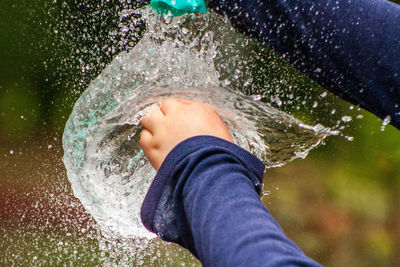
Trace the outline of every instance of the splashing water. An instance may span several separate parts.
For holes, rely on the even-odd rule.
[[[214,106],[219,114],[227,124],[236,144],[250,151],[264,161],[267,167],[278,167],[298,157],[304,157],[326,137],[336,133],[320,125],[309,126],[270,106],[229,88],[237,89],[244,83],[245,69],[252,62],[246,61],[247,48],[242,44],[250,41],[246,38],[235,34],[224,18],[212,14],[192,15],[175,18],[160,18],[147,9],[143,9],[142,14],[147,20],[148,28],[142,40],[129,52],[123,52],[116,57],[91,84],[77,102],[66,126],[63,138],[64,160],[73,191],[75,195],[96,220],[105,235],[114,238],[146,238],[151,239],[156,237],[142,226],[139,215],[140,207],[155,173],[138,145],[141,119],[145,114],[147,109],[166,97],[175,97],[207,103]]]

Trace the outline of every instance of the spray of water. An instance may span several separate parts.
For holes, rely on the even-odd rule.
[[[261,158],[269,168],[281,166],[295,158],[304,157],[326,137],[335,133],[320,125],[309,126],[274,108],[269,105],[231,89],[237,87],[240,82],[239,75],[245,75],[245,68],[251,63],[246,55],[247,51],[243,43],[250,40],[243,37],[235,38],[236,34],[223,18],[211,14],[193,15],[175,18],[159,18],[146,9],[141,11],[148,23],[148,29],[143,38],[131,51],[119,54],[90,85],[77,102],[65,128],[63,143],[65,152],[64,160],[74,193],[95,219],[107,237],[121,239],[131,239],[140,238],[151,239],[155,236],[148,232],[141,224],[139,214],[141,204],[155,173],[138,145],[138,134],[141,129],[139,122],[148,108],[166,97],[177,97],[201,102],[213,105],[228,126],[236,143]],[[232,45],[226,44],[230,40]]]

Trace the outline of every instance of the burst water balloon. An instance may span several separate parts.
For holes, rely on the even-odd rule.
[[[264,161],[267,167],[278,167],[298,157],[304,158],[310,150],[319,144],[326,137],[335,133],[320,125],[309,126],[290,116],[229,86],[235,79],[234,73],[246,63],[246,46],[242,44],[242,50],[229,48],[234,55],[226,56],[228,33],[235,34],[223,18],[210,14],[199,14],[173,18],[160,18],[147,9],[141,11],[148,23],[147,30],[143,38],[132,50],[119,54],[90,85],[76,103],[65,129],[63,143],[65,153],[64,160],[73,191],[87,210],[96,220],[105,235],[120,238],[152,238],[156,237],[142,226],[139,214],[141,205],[155,173],[139,146],[140,121],[146,113],[148,108],[159,103],[162,98],[173,97],[191,100],[213,105],[218,113],[227,124],[236,144],[248,150]],[[233,44],[249,41],[245,38],[238,37]],[[215,33],[225,31],[225,35]]]

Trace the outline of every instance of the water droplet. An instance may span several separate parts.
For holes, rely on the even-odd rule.
[[[252,95],[252,97],[254,101],[258,101],[262,100],[262,95]]]
[[[344,116],[340,119],[344,122],[350,122],[352,119],[352,117],[350,116]]]
[[[387,115],[384,119],[381,126],[381,131],[384,131],[387,125],[390,124],[391,120],[391,116],[389,115]]]
[[[160,239],[165,240],[166,238],[164,234],[160,232],[157,232],[157,235]]]

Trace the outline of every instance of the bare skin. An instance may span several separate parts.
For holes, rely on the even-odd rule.
[[[191,137],[202,135],[210,135],[233,142],[232,137],[227,127],[223,121],[218,115],[213,107],[201,103],[178,99],[169,98],[161,100],[161,106],[153,108],[148,116],[142,119],[141,123],[144,128],[140,135],[140,146],[152,165],[157,171],[170,151],[181,142]]]

